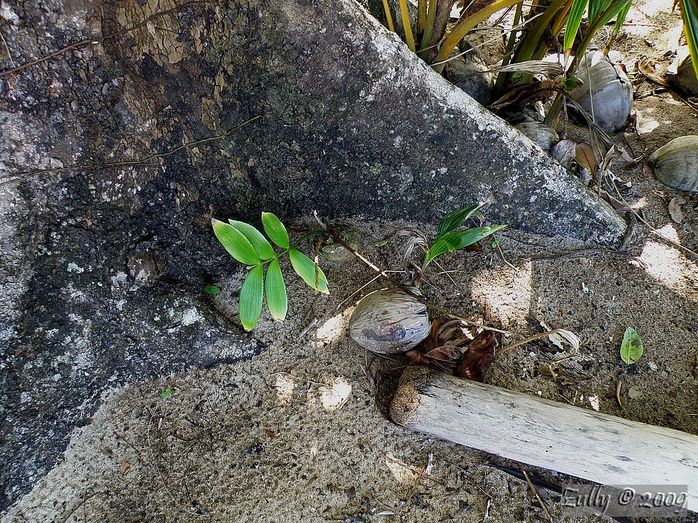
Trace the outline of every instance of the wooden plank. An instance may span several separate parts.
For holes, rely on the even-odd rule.
[[[391,404],[391,418],[399,425],[443,439],[528,464],[550,469],[605,485],[688,485],[688,510],[698,511],[698,437],[684,432],[633,421],[480,383],[465,380],[421,367],[409,367],[403,374]]]

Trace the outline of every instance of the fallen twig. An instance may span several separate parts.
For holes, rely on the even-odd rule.
[[[420,294],[416,293],[412,288],[397,281],[389,274],[384,270],[377,266],[343,240],[340,234],[331,226],[324,224],[320,219],[315,211],[314,216],[320,225],[332,238],[337,243],[341,245],[365,265],[375,272],[386,281],[396,287],[400,288],[431,309],[446,315],[452,318],[460,320],[471,326],[504,334],[509,334],[509,331],[499,329],[482,324],[473,321],[455,314],[429,301]]]
[[[526,471],[522,471],[524,477],[531,491],[533,492],[541,507],[545,512],[547,516],[549,521],[552,523],[553,521],[552,515],[551,515],[547,506],[538,493],[536,489],[532,483]]]

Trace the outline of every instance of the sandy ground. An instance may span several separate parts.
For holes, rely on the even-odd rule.
[[[4,522],[37,521],[187,522],[192,521],[341,521],[348,522],[415,521],[544,521],[548,518],[527,483],[493,466],[506,466],[558,484],[567,480],[553,471],[540,470],[407,431],[391,423],[382,413],[380,399],[404,363],[373,358],[343,335],[342,325],[355,299],[381,285],[377,281],[354,294],[374,277],[369,270],[352,259],[324,263],[332,295],[319,296],[289,277],[290,318],[277,324],[265,316],[254,334],[269,346],[260,356],[240,364],[201,370],[111,391],[90,424],[75,434],[64,460],[3,518]],[[443,257],[446,274],[428,273],[424,291],[430,299],[455,312],[485,320],[513,332],[500,343],[505,344],[534,332],[539,321],[575,332],[583,341],[579,354],[563,353],[545,341],[530,344],[497,358],[485,382],[586,408],[597,402],[601,412],[698,434],[698,263],[689,255],[640,224],[633,226],[622,250],[571,250],[563,243],[510,232],[501,235],[505,261],[489,249]],[[661,234],[690,249],[698,251],[698,196],[683,193],[683,221],[675,223],[666,209],[677,193],[657,183],[643,163],[616,172],[629,186],[622,193]],[[645,82],[637,86],[637,130],[624,136],[637,156],[649,153],[675,136],[697,133],[696,112],[667,93],[652,94],[656,87]],[[631,12],[626,36],[617,45],[630,61],[643,53],[669,65],[663,54],[677,37],[677,16],[647,11],[647,5]],[[411,226],[433,235],[433,227],[409,223],[352,222],[362,238],[360,248],[379,266],[400,271],[405,240],[396,233]],[[202,296],[200,314],[234,323],[240,278],[220,282],[223,293],[214,299]],[[628,325],[641,333],[646,353],[633,369],[618,357],[621,339]],[[560,517],[560,500],[550,491],[538,489],[554,517]],[[615,398],[619,382],[622,406]]]

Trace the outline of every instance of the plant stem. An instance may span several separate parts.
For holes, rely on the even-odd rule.
[[[503,334],[509,334],[509,331],[504,330],[484,325],[455,314],[431,302],[421,295],[416,293],[412,287],[403,284],[397,281],[384,270],[374,264],[364,256],[355,250],[352,246],[345,242],[341,236],[333,227],[323,224],[319,219],[318,221],[337,244],[340,244],[364,264],[376,273],[383,279],[394,286],[399,288],[413,297],[431,309],[452,318],[457,319],[471,326],[477,327],[486,330],[497,332]]]
[[[429,43],[431,39],[433,28],[435,21],[436,12],[437,4],[437,0],[428,0],[428,5],[427,16],[425,24],[424,32],[422,38],[420,49],[420,53],[425,51],[429,47]]]
[[[391,12],[390,6],[388,2],[388,0],[383,0],[383,4],[384,12],[386,17],[386,21],[388,29],[392,32],[395,32],[395,28]]]
[[[405,40],[410,50],[414,52],[416,51],[414,37],[412,31],[409,14],[409,9],[407,4],[407,0],[399,0],[399,4],[402,22],[405,35]]]
[[[440,51],[434,61],[437,62],[443,62],[448,58],[453,50],[469,31],[498,11],[514,5],[523,0],[495,0],[494,2],[481,9],[474,14],[459,21],[443,43]],[[443,64],[434,68],[440,73],[443,68]]]

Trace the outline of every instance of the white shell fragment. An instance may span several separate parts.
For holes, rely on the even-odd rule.
[[[350,337],[362,347],[374,353],[387,355],[401,353],[412,349],[429,335],[431,324],[428,318],[427,307],[414,297],[399,289],[393,288],[387,288],[372,292],[359,301],[350,319],[349,328]]]
[[[596,51],[587,53],[581,61],[577,71],[576,75],[584,84],[571,91],[570,96],[581,105],[584,110],[593,115],[596,122],[603,130],[610,132],[617,132],[625,127],[631,114],[633,97],[631,84],[624,71],[601,52]]]
[[[689,135],[674,139],[658,149],[651,155],[648,161],[653,168],[655,175],[659,181],[672,188],[690,192],[698,192],[698,135]]]

